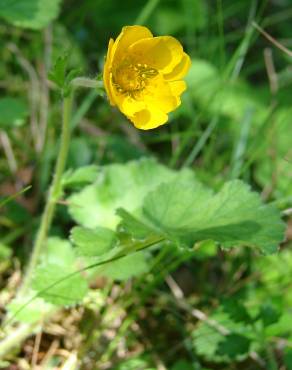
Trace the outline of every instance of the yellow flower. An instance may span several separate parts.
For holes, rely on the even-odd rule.
[[[145,130],[151,129],[166,123],[168,119],[168,113],[176,109],[181,103],[180,96],[186,88],[186,84],[182,79],[186,74],[190,66],[190,57],[184,52],[180,43],[174,38],[169,36],[153,37],[152,33],[145,27],[139,26],[128,26],[123,28],[120,34],[116,40],[110,39],[103,75],[104,85],[111,104],[118,107],[133,123],[136,127]]]

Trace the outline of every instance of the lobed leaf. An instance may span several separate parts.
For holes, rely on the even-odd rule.
[[[15,298],[9,303],[7,307],[8,311],[8,317],[15,316],[16,320],[27,323],[33,323],[41,320],[45,318],[48,313],[54,309],[54,306],[43,299],[41,297],[33,299],[28,305],[27,302],[34,297],[36,292],[30,289],[29,293],[24,296]]]
[[[263,205],[259,195],[251,191],[249,186],[238,180],[227,182],[217,194],[213,194],[210,190],[197,183],[181,178],[161,185],[146,197],[143,206],[143,215],[147,221],[152,223],[153,228],[161,232],[169,238],[185,244],[191,245],[196,242],[207,239],[211,239],[216,241],[226,248],[242,245],[259,248],[263,253],[271,253],[277,250],[279,243],[283,240],[285,228],[279,211],[271,205]]]
[[[144,159],[130,162],[124,165],[118,164],[108,165],[101,169],[95,182],[85,187],[79,192],[72,195],[68,200],[70,205],[69,211],[74,220],[81,225],[89,228],[93,228],[99,226],[115,229],[121,219],[116,213],[117,208],[123,208],[130,212],[134,212],[140,208],[146,194],[157,187],[161,183],[175,177],[175,172],[170,170],[151,159]]]
[[[33,287],[45,301],[49,302],[56,305],[63,305],[68,306],[76,304],[82,300],[88,291],[88,286],[86,280],[79,274],[69,275],[74,273],[76,269],[73,269],[68,266],[64,266],[49,264],[46,266],[39,266],[36,270],[33,283]]]
[[[77,269],[75,262],[75,255],[69,242],[56,238],[50,238],[48,241],[48,251],[37,268],[34,277],[32,285],[33,289],[47,302],[57,305],[72,305],[81,301],[88,291],[88,286],[84,277],[79,273],[75,273]]]
[[[96,269],[100,275],[108,277],[112,279],[121,281],[126,280],[132,277],[140,275],[148,271],[149,265],[146,260],[145,252],[142,251],[130,254],[122,258],[102,266]]]
[[[112,230],[101,227],[97,227],[94,229],[90,229],[82,227],[74,227],[71,231],[70,240],[76,245],[79,255],[95,257],[99,256],[111,250],[117,243],[117,239],[116,235]]]
[[[99,170],[98,166],[92,165],[87,165],[89,166],[84,166],[79,168],[74,171],[67,171],[64,175],[62,179],[63,186],[66,187],[74,187],[82,185],[85,185],[89,184],[93,182],[97,179]]]

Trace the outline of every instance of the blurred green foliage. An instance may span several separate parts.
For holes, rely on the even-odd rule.
[[[277,255],[265,256],[250,248],[220,249],[228,233],[233,245],[250,243],[265,251],[280,243],[283,226],[276,221],[280,212],[292,208],[292,153],[291,92],[292,80],[291,57],[272,43],[252,25],[254,21],[291,51],[291,29],[292,5],[290,0],[156,0],[118,1],[86,0],[82,1],[2,0],[0,4],[0,137],[0,223],[0,265],[2,297],[10,296],[9,276],[27,261],[44,203],[58,149],[60,126],[60,94],[51,83],[47,83],[49,71],[55,66],[51,80],[66,83],[61,57],[68,52],[68,68],[82,70],[82,75],[94,78],[101,73],[109,38],[116,37],[124,25],[145,24],[156,35],[172,35],[180,40],[193,61],[187,80],[188,86],[181,107],[172,114],[169,124],[151,132],[139,132],[97,92],[81,91],[77,93],[72,125],[75,129],[71,144],[67,172],[63,178],[64,204],[59,206],[49,241],[48,253],[44,255],[29,296],[9,304],[9,311],[22,321],[31,322],[56,309],[55,304],[71,307],[82,300],[83,311],[75,328],[85,337],[77,349],[83,369],[95,369],[108,362],[113,369],[155,369],[161,366],[175,370],[292,369],[292,284],[291,219],[287,212],[288,234]],[[117,235],[127,241],[134,237],[142,243],[145,231],[170,237],[160,251],[155,247],[149,251],[132,254],[109,265],[82,272],[48,292],[47,287],[66,275],[100,260],[98,253],[119,253],[113,234],[107,229],[97,236],[96,227],[115,229],[122,218]],[[254,239],[252,229],[234,227],[234,222],[243,219],[261,225],[265,233]],[[191,236],[192,248],[183,248],[176,240],[186,234],[185,225]],[[210,220],[210,214],[214,229],[193,240],[194,230],[205,229]],[[7,197],[17,192],[30,183],[34,187],[6,204]],[[200,198],[183,176],[188,172],[200,190]],[[239,184],[237,194],[227,191],[226,181]],[[185,214],[183,206],[192,202],[198,207]],[[91,242],[101,243],[102,248],[94,254]],[[41,295],[24,308],[25,303],[38,291]],[[107,283],[100,289],[99,276],[107,276]],[[217,230],[228,222],[229,233]],[[220,204],[231,212],[220,215]],[[242,181],[260,194],[255,196]],[[111,339],[105,335],[112,330],[116,335]],[[176,201],[172,210],[168,196]],[[183,232],[172,225],[182,225]],[[178,284],[173,286],[169,276]],[[185,184],[177,184],[177,177]],[[71,229],[71,243],[67,241]]]

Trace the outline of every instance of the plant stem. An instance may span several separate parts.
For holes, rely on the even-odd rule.
[[[26,292],[31,282],[33,273],[38,262],[40,256],[44,249],[47,237],[52,221],[54,214],[56,204],[62,192],[62,186],[61,182],[66,163],[70,140],[70,123],[72,106],[73,96],[73,92],[71,92],[69,96],[64,97],[63,104],[63,108],[62,131],[59,151],[52,183],[50,188],[44,212],[42,216],[40,226],[36,238],[30,260],[24,279],[23,284],[20,290],[20,295]]]
[[[95,79],[92,79],[84,77],[76,77],[75,79],[71,81],[71,84],[76,87],[80,87],[96,89],[102,89],[103,87],[103,82]]]
[[[36,330],[36,332],[40,324],[37,322],[34,323],[30,324],[20,324],[22,325],[17,328],[13,328],[15,329],[2,341],[1,340],[0,351],[0,360],[2,360],[4,356],[8,353],[13,349],[18,347],[20,343],[24,340]]]

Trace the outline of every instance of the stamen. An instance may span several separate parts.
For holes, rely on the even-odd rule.
[[[128,60],[124,60],[115,70],[112,75],[112,81],[117,91],[121,94],[127,95],[133,98],[137,98],[147,85],[149,79],[154,78],[158,73],[157,69],[151,68],[146,64],[140,64],[142,63],[133,64]]]

